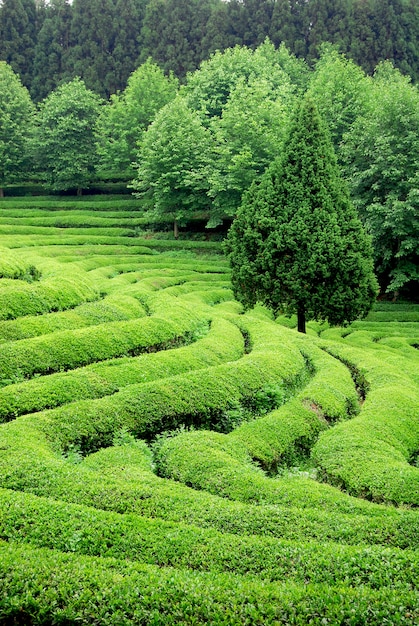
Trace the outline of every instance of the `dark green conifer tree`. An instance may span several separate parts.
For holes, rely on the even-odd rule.
[[[116,89],[121,91],[125,88],[129,76],[139,65],[140,46],[139,41],[139,36],[145,12],[147,0],[116,0],[115,10],[114,29],[115,34],[113,55],[115,72],[115,81]]]
[[[230,22],[229,3],[222,2],[217,0],[212,6],[210,15],[208,19],[202,41],[202,49],[203,59],[209,58],[216,50],[222,51],[228,48],[234,47],[240,40]]]
[[[32,79],[33,69],[33,61],[36,37],[37,14],[35,0],[4,0],[1,4],[0,21],[0,59],[6,61],[19,76],[25,86],[30,89]]]
[[[114,0],[74,0],[72,7],[71,42],[71,49],[69,53],[66,68],[69,76],[73,77],[78,76],[83,79],[87,87],[106,97],[116,92],[114,58],[113,60],[115,7]]]
[[[274,44],[278,46],[283,42],[290,51],[299,57],[306,57],[307,49],[307,38],[308,26],[304,4],[294,0],[276,0],[272,15],[270,31],[270,38]]]
[[[312,0],[304,5],[303,10],[305,17],[305,25],[307,29],[306,41],[307,47],[306,59],[310,61],[318,58],[321,45],[326,42],[336,44],[341,52],[346,52],[349,48],[350,40],[351,8],[353,4],[353,0]]]
[[[40,101],[56,88],[65,75],[65,59],[69,52],[70,38],[70,30],[72,11],[68,0],[52,0],[46,9],[45,19],[39,32],[35,49],[34,68],[34,77],[32,83],[31,93],[34,100]]]
[[[250,47],[255,48],[262,43],[269,35],[274,7],[275,5],[275,0],[244,0],[244,7],[246,18],[246,30],[244,36],[244,44]]]
[[[330,137],[311,98],[304,98],[296,113],[281,157],[272,164],[258,185],[253,184],[247,193],[227,237],[226,246],[232,270],[232,282],[235,296],[247,308],[252,307],[259,301],[276,312],[298,313],[298,331],[305,332],[306,319],[326,320],[333,325],[345,324],[368,313],[377,295],[377,284],[373,271],[372,248],[350,199],[338,169]]]
[[[211,16],[213,0],[149,0],[144,19],[140,38],[141,48],[140,61],[145,61],[150,57],[166,72],[173,71],[176,76],[180,78],[184,77],[187,73],[195,70],[207,52],[203,50],[203,39],[207,24]]]

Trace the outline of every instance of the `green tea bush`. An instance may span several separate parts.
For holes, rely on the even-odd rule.
[[[352,494],[380,501],[419,505],[419,469],[409,465],[409,459],[419,448],[419,427],[417,417],[417,408],[419,404],[419,394],[417,384],[410,380],[403,372],[403,357],[399,356],[397,360],[398,368],[384,362],[371,353],[367,355],[354,348],[345,346],[333,347],[332,352],[345,359],[354,361],[359,369],[361,365],[371,388],[359,416],[350,422],[342,424],[322,435],[313,450],[314,458],[328,480],[341,485]]]
[[[54,454],[48,441],[38,426],[36,420],[25,417],[3,426],[0,431],[0,485],[11,489],[121,513],[129,512],[174,521],[181,521],[236,534],[260,534],[305,541],[310,537],[323,542],[325,538],[348,543],[369,543],[414,548],[419,546],[419,528],[417,512],[392,510],[352,498],[327,485],[318,485],[316,494],[310,485],[315,481],[306,481],[300,486],[300,480],[291,482],[279,481],[276,495],[279,501],[280,489],[283,484],[282,504],[274,506],[250,506],[192,490],[185,486],[159,478],[143,465],[150,466],[150,461],[144,458],[142,451],[138,451],[128,446],[103,449],[75,465]],[[124,425],[115,425],[111,444]]]
[[[184,347],[152,353],[145,353],[133,358],[121,358],[93,364],[82,368],[41,377],[37,377],[30,380],[0,388],[0,422],[12,419],[19,415],[56,407],[76,400],[98,398],[112,394],[126,386],[141,382],[148,382],[187,371],[210,366],[225,361],[235,361],[243,355],[243,336],[235,325],[221,318],[215,318],[210,329],[203,337],[198,338],[199,326],[191,338],[194,342]]]
[[[101,300],[80,305],[68,311],[34,316],[28,316],[7,321],[0,321],[0,343],[28,338],[43,335],[62,330],[67,330],[114,321],[128,320],[145,316],[144,308],[138,300],[132,297],[123,295],[115,296],[110,295]]]
[[[40,271],[35,266],[20,258],[18,254],[7,248],[0,248],[0,278],[18,279],[22,279],[28,282],[32,282],[39,279],[41,275]]]
[[[70,277],[95,293],[68,306],[52,304],[45,295],[42,307],[0,319],[0,336],[5,386],[0,389],[0,568],[0,623],[202,624],[413,624],[418,622],[419,516],[416,503],[418,442],[417,411],[419,340],[414,308],[376,309],[374,316],[338,330],[310,321],[306,337],[293,330],[293,320],[274,319],[271,313],[259,306],[247,314],[231,297],[228,262],[220,256],[220,242],[204,241],[204,235],[175,241],[167,226],[143,224],[141,207],[124,198],[53,198],[4,200],[0,207],[1,242],[24,267],[34,266],[43,275],[40,283],[25,284],[14,270],[0,278],[11,301],[15,282],[31,288],[33,304],[38,302],[35,288],[56,281],[58,290]],[[128,345],[142,324],[149,339],[131,350]],[[166,343],[149,341],[163,332],[171,335]],[[5,297],[0,312],[10,305]]]
[[[32,546],[89,556],[111,557],[166,567],[178,567],[186,570],[209,571],[216,573],[227,572],[243,575],[256,574],[266,580],[283,582],[288,580],[303,584],[313,583],[342,584],[354,586],[367,585],[375,589],[392,585],[414,587],[417,583],[419,567],[419,554],[413,550],[404,551],[377,546],[346,546],[333,543],[307,542],[296,543],[288,540],[257,536],[240,536],[208,529],[201,529],[192,525],[154,520],[134,515],[123,515],[93,509],[89,507],[52,502],[48,499],[0,489],[0,533],[2,537],[11,539],[15,544],[28,543]]]
[[[307,457],[320,432],[327,427],[327,421],[350,418],[358,407],[354,384],[346,367],[331,356],[312,346],[310,351],[311,365],[315,373],[304,389],[297,394],[296,398],[266,416],[241,425],[224,439],[223,453],[220,457],[218,446],[208,433],[191,432],[169,439],[158,448],[157,466],[161,474],[212,493],[247,501],[275,502],[278,484],[261,476],[251,476],[254,468],[243,462],[243,467],[237,469],[236,451],[244,446],[249,461],[255,460],[270,472],[276,471],[280,465],[292,461],[297,462],[301,456]],[[281,392],[281,398],[275,401],[281,405],[287,392],[284,387],[270,386],[255,393],[250,404],[255,412],[260,415],[275,407],[267,404],[272,401],[272,391]]]
[[[373,626],[380,626],[389,614],[395,626],[414,623],[418,616],[418,593],[404,587],[372,589],[366,586],[352,588],[348,585],[299,585],[295,583],[270,583],[247,576],[242,577],[224,574],[188,572],[171,568],[162,568],[112,559],[84,557],[28,547],[2,545],[0,564],[0,590],[4,600],[0,609],[0,620],[30,619],[39,624],[82,622],[86,624],[121,625],[137,624],[172,625],[205,623],[225,626],[249,624],[290,624],[302,626],[308,623],[320,625],[327,620],[340,624],[367,623]]]
[[[206,318],[205,312],[200,315],[192,313],[184,306],[173,302],[170,319],[159,318],[154,316],[119,322],[110,322],[90,327],[58,332],[15,342],[3,343],[0,367],[0,379],[6,381],[18,376],[26,378],[40,373],[44,374],[79,367],[89,363],[122,355],[135,355],[143,352],[162,348],[185,339],[186,334],[193,332],[197,324]],[[177,320],[175,314],[178,307]]]
[[[45,312],[56,311],[72,308],[84,302],[99,299],[99,293],[91,283],[87,275],[79,275],[75,278],[61,276],[50,276],[39,282],[27,285],[24,281],[15,281],[7,279],[0,279],[0,320],[14,319],[21,316],[41,314]]]

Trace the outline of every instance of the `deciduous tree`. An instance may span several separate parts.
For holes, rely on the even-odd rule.
[[[133,182],[133,187],[156,215],[173,214],[175,221],[175,235],[177,222],[181,220],[186,220],[193,211],[207,209],[209,204],[208,193],[208,164],[211,152],[211,137],[209,131],[204,128],[197,113],[190,110],[182,97],[178,97],[161,109],[143,137],[138,155],[138,170],[137,177]]]
[[[34,109],[28,90],[22,84],[20,79],[6,62],[0,60],[0,197],[3,196],[3,187],[22,176],[22,172],[25,170],[28,159],[28,138],[33,123]]]
[[[97,158],[95,148],[95,126],[99,112],[100,100],[98,96],[87,88],[81,79],[77,78],[70,82],[63,84],[54,91],[41,103],[38,118],[38,124],[34,139],[34,150],[37,162],[41,164],[47,186],[52,189],[58,191],[70,189],[77,189],[78,194],[90,184],[94,175]]]
[[[254,184],[247,193],[229,232],[226,244],[232,270],[232,282],[235,295],[248,309],[260,301],[276,312],[298,313],[298,331],[305,332],[306,319],[326,320],[333,324],[344,324],[364,315],[370,310],[377,293],[377,285],[373,272],[372,249],[340,176],[330,138],[313,102],[306,97],[298,108],[281,156],[270,167],[258,185]]]
[[[404,76],[389,63],[378,66],[370,92],[370,97],[364,114],[359,116],[345,137],[342,152],[345,174],[360,215],[373,239],[377,274],[383,291],[396,292],[403,288],[417,288],[419,277],[419,216],[418,191],[419,147],[419,93],[417,87],[411,84],[410,79]]]
[[[153,120],[156,114],[162,107],[175,98],[178,88],[178,80],[171,75],[165,76],[162,70],[149,59],[130,75],[126,89],[120,94],[112,96],[109,104],[102,109],[98,125],[98,147],[101,158],[101,167],[106,170],[124,172],[131,170],[131,164],[135,159],[142,134]]]

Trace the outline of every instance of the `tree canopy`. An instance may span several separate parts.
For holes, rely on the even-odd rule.
[[[172,214],[176,221],[186,219],[193,211],[208,209],[208,164],[211,157],[211,138],[208,130],[203,126],[197,113],[189,109],[183,97],[179,96],[161,109],[143,137],[139,149],[137,178],[132,182],[136,193],[156,215]]]
[[[0,196],[3,196],[3,187],[21,177],[27,163],[28,152],[27,147],[28,139],[34,119],[34,108],[28,91],[22,84],[19,78],[5,61],[0,61]]]
[[[149,59],[130,75],[126,89],[120,94],[112,96],[108,105],[102,108],[98,126],[98,147],[101,158],[101,167],[109,171],[117,171],[121,172],[130,171],[132,162],[136,159],[138,147],[142,134],[153,120],[157,112],[166,104],[175,98],[178,90],[178,80],[171,75],[165,76],[162,69]]]
[[[87,88],[82,80],[78,78],[64,84],[51,93],[41,104],[38,117],[38,123],[34,136],[34,153],[39,164],[47,186],[53,190],[59,190],[76,189],[80,193],[83,187],[89,186],[94,175],[97,158],[95,148],[95,126],[99,112],[100,101],[99,97]]]
[[[418,202],[419,132],[419,93],[417,88],[388,62],[379,66],[369,89],[367,105],[362,115],[358,116],[344,137],[342,156],[345,174],[360,215],[373,239],[377,271],[382,291],[397,292],[404,288],[418,287],[419,279],[419,206]]]
[[[327,320],[332,325],[345,324],[368,313],[376,297],[377,285],[373,271],[372,248],[354,208],[339,172],[329,134],[312,100],[306,96],[297,110],[281,155],[268,169],[259,184],[254,183],[246,194],[227,237],[226,248],[232,269],[232,282],[235,296],[248,309],[261,302],[276,312],[298,313],[298,330],[305,332],[305,319]]]

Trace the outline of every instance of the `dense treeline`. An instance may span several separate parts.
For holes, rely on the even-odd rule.
[[[338,45],[341,52],[353,60],[370,74],[381,60],[391,60],[402,72],[410,75],[415,82],[419,77],[419,4],[413,0],[291,0],[220,0],[75,0],[70,4],[68,0],[1,0],[0,5],[0,59],[8,62],[30,92],[33,99],[38,102],[63,81],[80,76],[89,88],[106,97],[124,88],[131,72],[151,56],[167,74],[170,70],[181,80],[215,51],[242,44],[254,49],[268,36],[277,47],[283,42],[293,54],[310,62],[318,58],[321,42],[330,42]]]
[[[255,49],[240,45],[215,53],[195,71],[188,73],[182,86],[173,74],[168,75],[149,58],[131,74],[123,91],[104,101],[79,78],[63,83],[36,106],[18,77],[7,63],[0,61],[0,197],[14,182],[31,181],[42,182],[48,191],[76,190],[80,193],[98,180],[120,180],[130,184],[151,221],[158,222],[174,220],[175,230],[199,211],[208,220],[207,227],[213,228],[234,217],[245,193],[283,152],[293,113],[304,92],[311,97],[328,126],[339,165],[359,214],[372,238],[377,276],[383,293],[417,292],[419,277],[418,183],[419,143],[419,89],[389,62],[379,63],[372,77],[328,44],[322,47],[320,58],[312,68],[282,45],[278,49],[268,40]]]

